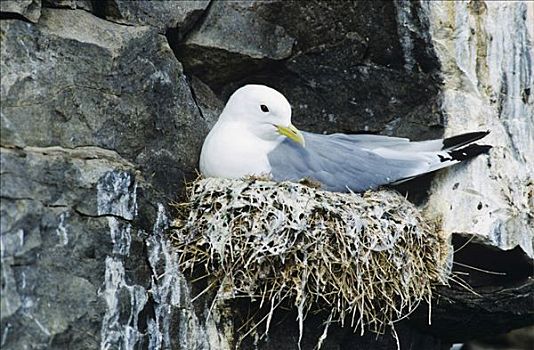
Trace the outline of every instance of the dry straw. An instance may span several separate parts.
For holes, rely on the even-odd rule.
[[[334,320],[357,329],[363,334],[364,330],[379,332],[412,312],[421,301],[430,302],[433,283],[443,281],[442,257],[445,246],[435,229],[425,222],[416,208],[395,191],[378,191],[361,194],[328,192],[296,183],[276,183],[254,179],[247,180],[201,179],[191,184],[187,202],[176,206],[179,214],[173,225],[172,238],[180,254],[180,265],[183,272],[200,270],[211,277],[209,287],[216,291],[216,300],[247,296],[261,301],[261,305],[269,307],[270,311],[264,320],[267,333],[273,312],[281,304],[294,306],[298,312],[299,328],[302,336],[303,321],[308,313],[326,312],[328,322],[319,343],[325,338],[328,324]]]

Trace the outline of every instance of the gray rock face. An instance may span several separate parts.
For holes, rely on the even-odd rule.
[[[210,87],[196,77],[192,75],[191,83],[191,87],[194,98],[199,108],[201,114],[204,119],[208,125],[210,129],[216,122],[218,118],[224,107],[224,105],[221,100],[220,101]]]
[[[138,25],[146,25],[154,27],[161,33],[165,33],[167,29],[176,29],[180,35],[185,34],[202,14],[209,4],[211,0],[179,1],[139,1],[111,0],[102,4],[101,10],[106,18],[117,22]]]
[[[534,100],[530,95],[534,87],[533,63],[534,59],[532,24],[534,20],[534,4],[521,2],[504,3],[488,2],[479,5],[454,3],[429,3],[425,5],[425,12],[432,24],[429,32],[436,47],[438,56],[442,63],[444,81],[442,107],[448,118],[446,133],[450,136],[460,132],[484,129],[492,130],[487,141],[495,146],[488,157],[478,157],[465,167],[457,167],[441,173],[434,183],[428,211],[439,218],[445,235],[456,233],[469,234],[491,246],[506,250],[519,246],[529,257],[534,258],[534,227],[532,219],[534,215],[534,153]]]
[[[162,204],[157,208],[150,231],[145,231],[139,218],[150,204],[144,194],[149,188],[132,165],[113,152],[93,147],[82,147],[72,150],[55,147],[47,148],[27,147],[22,150],[1,148],[2,179],[1,194],[2,291],[1,296],[2,348],[9,349],[45,348],[62,349],[66,348],[89,349],[175,348],[186,349],[194,347],[207,348],[209,336],[197,319],[190,301],[186,281],[176,266],[176,256],[163,234],[167,220]],[[186,334],[186,338],[176,337],[176,330]]]
[[[439,79],[432,75],[438,66],[436,58],[423,49],[426,43],[422,38],[413,45],[417,54],[407,65],[397,29],[396,7],[390,2],[295,2],[274,1],[249,3],[215,3],[209,10],[200,27],[192,31],[183,43],[174,48],[187,70],[212,86],[224,101],[237,87],[249,83],[263,83],[282,91],[292,104],[294,124],[304,129],[319,132],[381,132],[420,139],[439,136],[442,129],[442,121],[438,106]],[[380,22],[380,31],[373,26]]]
[[[532,203],[533,98],[532,52],[534,4],[523,2],[446,2],[366,1],[260,1],[252,2],[200,1],[153,1],[26,0],[1,2],[0,38],[1,252],[0,345],[4,349],[232,349],[236,341],[232,311],[201,297],[192,305],[190,285],[176,266],[177,257],[164,234],[172,214],[165,205],[179,196],[185,179],[194,179],[202,141],[232,90],[246,83],[265,83],[283,92],[293,105],[293,120],[302,129],[320,132],[346,132],[369,131],[421,139],[475,130],[492,129],[487,141],[495,146],[491,153],[437,176],[426,211],[442,221],[443,231],[461,251],[456,254],[455,268],[463,263],[499,273],[491,276],[465,267],[461,272],[481,296],[474,297],[458,286],[440,288],[430,328],[425,309],[397,327],[402,348],[442,349],[449,343],[523,326],[533,315],[524,305],[532,294]],[[333,326],[323,347],[394,349],[397,342],[391,337],[360,336],[349,330]],[[248,339],[250,347],[269,349],[297,346],[298,328],[290,314],[280,316],[280,326],[265,339]],[[303,346],[314,346],[324,320],[318,315],[305,324]]]
[[[2,21],[1,36],[2,71],[1,92],[2,144],[18,145],[75,147],[91,145],[113,150],[139,165],[148,178],[171,197],[175,195],[186,177],[191,177],[194,172],[201,143],[208,129],[195,104],[179,63],[175,59],[164,38],[148,27],[130,27],[110,23],[81,10],[53,10],[45,9],[38,27],[14,20]]]
[[[38,26],[18,20],[2,20],[1,25],[1,136],[2,154],[2,348],[11,349],[39,348],[128,349],[135,347],[152,349],[171,348],[186,349],[224,343],[212,319],[206,326],[197,317],[190,302],[186,281],[174,265],[176,257],[163,235],[166,220],[164,207],[157,201],[177,196],[185,178],[193,178],[201,143],[209,128],[194,101],[180,64],[174,57],[164,38],[154,28],[123,26],[102,20],[84,11],[44,9]],[[146,182],[139,178],[139,170],[146,175]],[[188,337],[176,336],[177,331]]]
[[[43,7],[62,8],[77,9],[82,9],[86,10],[90,12],[95,12],[95,6],[93,6],[93,2],[90,0],[43,0]]]
[[[7,15],[11,15],[15,14],[23,17],[30,21],[35,23],[38,21],[41,14],[41,0],[5,0],[0,2],[0,12]]]
[[[201,24],[188,35],[183,44],[176,40],[180,38],[173,37],[173,43],[177,48],[180,57],[192,73],[198,73],[202,80],[210,84],[222,84],[236,77],[243,77],[259,67],[265,66],[266,62],[288,58],[291,54],[295,39],[285,33],[284,29],[263,19],[258,13],[265,4],[261,2],[229,2],[215,1],[210,7],[208,12]]]
[[[2,148],[1,156],[2,178],[1,189],[2,295],[1,299],[2,347],[8,349],[45,348],[59,348],[67,344],[78,344],[80,348],[97,348],[100,344],[99,335],[101,320],[106,310],[106,289],[102,289],[107,260],[125,256],[131,248],[142,244],[141,237],[130,234],[129,222],[135,209],[135,171],[133,165],[121,159],[114,152],[101,150],[90,147],[70,151],[56,147],[52,148],[28,148],[21,150]],[[146,283],[149,268],[136,262],[129,266],[129,279]],[[106,189],[118,185],[113,192]]]

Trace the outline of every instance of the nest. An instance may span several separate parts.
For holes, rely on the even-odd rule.
[[[180,264],[182,271],[201,269],[212,278],[208,288],[214,288],[218,300],[247,296],[259,301],[270,310],[265,320],[267,332],[272,314],[280,304],[296,307],[301,334],[303,321],[309,312],[326,312],[327,325],[336,320],[363,332],[365,328],[378,333],[412,312],[421,301],[430,302],[433,282],[442,282],[444,274],[443,259],[445,244],[433,227],[424,221],[417,209],[395,191],[378,191],[361,194],[329,192],[301,184],[287,182],[277,183],[255,179],[246,180],[200,179],[189,185],[187,202],[176,206],[179,213],[170,236],[180,253]]]

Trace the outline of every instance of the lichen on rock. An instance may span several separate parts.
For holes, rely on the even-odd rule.
[[[277,183],[257,179],[239,180],[215,179],[199,179],[190,185],[188,202],[176,205],[179,215],[174,221],[171,235],[180,255],[180,265],[183,271],[210,275],[211,281],[202,293],[210,289],[217,290],[215,299],[226,300],[245,295],[258,301],[269,310],[264,319],[266,334],[274,310],[281,305],[297,308],[300,332],[306,314],[323,312],[328,318],[363,332],[367,330],[381,332],[388,326],[412,312],[420,302],[430,302],[433,283],[445,283],[446,267],[445,260],[446,244],[412,204],[396,192],[388,190],[360,194],[328,192],[300,184],[287,182]]]

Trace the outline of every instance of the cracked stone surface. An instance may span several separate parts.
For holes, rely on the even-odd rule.
[[[156,28],[160,33],[164,34],[167,30],[171,29],[181,36],[188,32],[209,5],[210,0],[180,1],[141,1],[113,0],[102,4],[102,11],[106,19],[132,25],[147,25]]]
[[[494,146],[488,157],[478,157],[463,167],[454,167],[438,174],[438,179],[434,183],[428,205],[428,212],[442,222],[442,229],[447,236],[456,233],[473,235],[487,245],[509,250],[520,247],[529,258],[534,258],[534,131],[534,100],[530,94],[534,87],[534,75],[533,70],[534,52],[533,43],[534,4],[522,2],[510,3],[487,2],[478,5],[463,3],[427,3],[424,9],[432,24],[429,32],[436,47],[438,56],[445,68],[442,107],[448,118],[446,136],[472,130],[485,129],[492,130],[486,141]],[[467,30],[466,24],[470,25],[474,30]]]
[[[97,211],[97,188],[109,173],[136,175],[133,165],[123,160],[113,152],[90,147],[74,150],[29,147],[24,150],[1,148],[1,191],[2,295],[1,299],[2,347],[14,349],[37,348],[58,348],[67,344],[78,344],[79,348],[97,348],[100,343],[99,332],[101,319],[105,309],[105,303],[101,292],[105,266],[102,262],[112,250],[113,239],[108,224],[111,217],[123,226],[130,218]],[[128,276],[133,280],[146,281],[148,270],[135,261]],[[130,247],[141,244],[140,236],[133,235]]]
[[[422,139],[441,136],[443,129],[443,120],[439,108],[438,97],[440,78],[436,73],[439,65],[432,51],[427,37],[419,36],[412,44],[409,57],[405,55],[397,24],[397,9],[393,2],[376,1],[344,2],[304,2],[271,1],[254,3],[236,2],[229,5],[217,2],[210,6],[200,25],[192,31],[183,42],[169,41],[188,73],[196,76],[211,86],[223,101],[237,88],[247,83],[262,83],[283,91],[292,105],[294,124],[303,129],[318,132],[373,132]],[[413,27],[422,31],[427,23],[418,20]],[[375,26],[380,22],[380,30]]]
[[[60,8],[79,9],[83,9],[89,12],[93,12],[94,14],[95,9],[92,0],[43,0],[42,5],[43,7]]]
[[[41,0],[5,0],[0,2],[0,12],[4,13],[9,16],[10,15],[19,15],[28,20],[35,23],[39,20],[41,13]]]
[[[2,20],[0,37],[2,61],[1,98],[1,144],[17,145],[77,147],[91,145],[117,151],[123,157],[139,165],[149,180],[172,198],[180,189],[184,179],[193,176],[202,142],[209,129],[195,104],[179,63],[175,58],[164,37],[149,27],[123,26],[103,20],[83,10],[44,9],[38,26],[15,20]]]
[[[226,344],[224,336],[217,335],[217,326],[213,318],[205,324],[195,314],[186,280],[177,268],[177,257],[163,233],[168,221],[161,203],[151,217],[149,228],[144,220],[154,200],[149,194],[151,190],[133,164],[123,159],[115,152],[94,147],[67,149],[56,147],[26,147],[22,149],[2,148],[0,161],[2,172],[0,193],[2,286],[0,302],[2,331],[1,344],[4,349],[50,348],[55,349],[73,348],[84,349],[129,349],[133,348],[172,349],[208,348],[210,344]],[[185,336],[175,336],[179,332]]]
[[[397,327],[402,348],[441,350],[451,343],[491,335],[527,325],[532,318],[532,229],[533,101],[532,53],[534,4],[527,2],[453,2],[363,1],[352,2],[275,0],[258,2],[179,1],[0,0],[0,41],[1,251],[0,346],[4,349],[232,349],[235,341],[232,313],[224,306],[212,307],[209,297],[192,304],[190,285],[176,266],[176,254],[164,236],[171,214],[166,204],[179,198],[185,180],[194,179],[202,141],[234,89],[246,83],[265,83],[283,92],[292,103],[294,123],[304,129],[319,132],[372,132],[422,139],[481,129],[492,129],[487,141],[495,146],[489,155],[437,175],[428,197],[426,188],[417,182],[409,191],[421,191],[428,213],[441,220],[444,234],[451,235],[456,252],[453,268],[480,294],[476,296],[457,285],[441,288],[433,304],[432,326],[428,326],[428,315],[424,309]],[[323,348],[396,348],[392,335],[360,337],[349,329],[333,326]],[[297,347],[298,327],[290,310],[266,339],[249,338],[250,345],[263,350]],[[313,346],[324,319],[315,314],[305,326],[303,344]],[[475,271],[469,265],[493,272]]]

